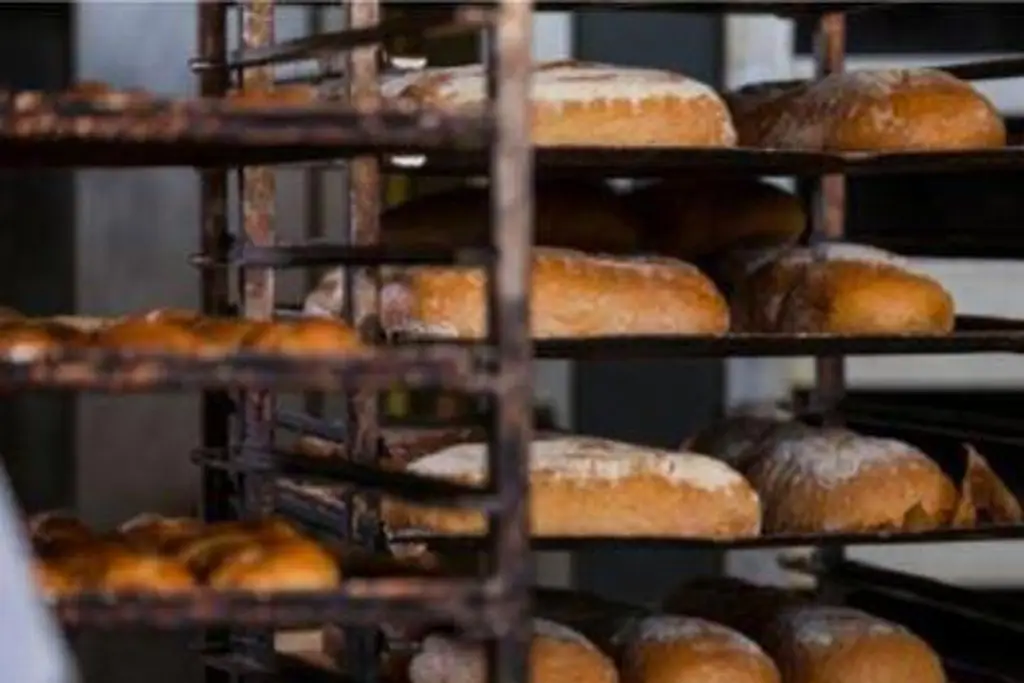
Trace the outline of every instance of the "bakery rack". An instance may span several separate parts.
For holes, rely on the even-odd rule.
[[[57,604],[59,616],[74,627],[223,626],[258,628],[213,641],[208,677],[231,681],[275,672],[266,629],[313,624],[378,625],[383,622],[454,623],[478,635],[493,637],[495,681],[511,683],[525,679],[531,547],[525,529],[525,450],[530,438],[530,360],[536,357],[812,355],[820,359],[815,404],[829,421],[842,418],[843,356],[851,354],[990,352],[1024,351],[1024,323],[964,316],[948,338],[731,335],[723,338],[546,340],[533,347],[528,340],[528,265],[533,174],[585,173],[615,177],[671,174],[697,168],[732,173],[824,177],[815,185],[815,239],[839,239],[843,233],[843,174],[1024,168],[1024,148],[949,154],[818,154],[741,150],[529,150],[527,92],[531,4],[514,0],[455,8],[443,22],[382,21],[380,0],[347,3],[349,29],[276,45],[272,32],[275,3],[271,0],[201,0],[197,56],[193,63],[203,100],[179,102],[140,97],[105,99],[18,93],[0,96],[0,158],[4,165],[193,165],[200,169],[202,211],[199,231],[203,313],[268,318],[275,312],[274,270],[346,263],[350,272],[386,263],[462,265],[489,268],[490,338],[485,345],[417,343],[379,348],[369,357],[324,360],[239,356],[218,361],[91,352],[31,363],[0,362],[0,372],[9,390],[40,387],[123,391],[204,388],[203,443],[194,458],[204,465],[203,515],[211,520],[289,512],[313,527],[379,548],[381,538],[372,496],[353,496],[351,488],[482,507],[491,517],[488,578],[403,576],[352,577],[331,594],[262,597],[208,592],[185,598],[85,596]],[[304,431],[346,442],[350,462],[312,463],[279,450],[273,390],[365,391],[386,388],[395,380],[493,394],[491,457],[492,486],[479,490],[386,473],[375,466],[382,448],[376,405],[362,394],[350,396],[344,425],[311,418]],[[493,244],[481,249],[406,253],[377,246],[381,172],[493,175]],[[381,64],[397,64],[373,46],[400,33],[481,30],[486,33],[494,107],[476,118],[382,106],[375,88]],[[346,243],[288,246],[276,243],[273,213],[274,177],[267,164],[332,163],[339,157],[351,157],[350,235]],[[821,73],[843,67],[844,11],[868,11],[899,3],[603,2],[572,2],[576,9],[795,12],[817,17]],[[347,74],[346,97],[294,108],[267,101],[239,109],[220,100],[232,85],[255,91],[273,86],[275,64],[316,58],[324,74]],[[715,545],[725,548],[800,544],[840,548],[846,544],[1020,537],[1024,528],[1012,527],[915,534],[873,534],[756,539]],[[314,501],[278,489],[278,477],[348,482],[334,501]],[[1024,72],[1019,59],[955,68],[966,78],[1006,77]],[[854,567],[830,549],[817,567],[823,582],[842,583]],[[365,657],[352,656],[368,643],[352,637],[348,660],[352,673],[373,677],[372,641]],[[239,177],[242,233],[231,235],[228,192],[234,172]],[[922,602],[928,587],[915,584],[894,590],[907,603]],[[240,50],[227,50],[232,11],[240,22]],[[884,572],[869,578],[874,587],[899,586],[896,576]],[[572,547],[566,539],[549,539],[536,547]],[[1007,680],[971,675],[968,665],[960,681]],[[352,321],[374,312],[352,306]],[[292,667],[278,667],[279,676],[298,677]],[[699,547],[707,542],[683,539],[671,543]],[[608,543],[611,539],[581,539],[572,543]]]

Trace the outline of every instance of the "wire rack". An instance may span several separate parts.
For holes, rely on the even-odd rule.
[[[203,443],[192,458],[203,467],[203,515],[208,520],[261,517],[282,510],[312,527],[379,549],[384,541],[375,505],[379,493],[479,509],[491,519],[487,537],[466,539],[421,537],[394,539],[486,553],[486,575],[348,577],[337,591],[315,595],[252,595],[202,591],[179,597],[84,595],[54,605],[62,620],[74,626],[245,627],[232,642],[246,645],[209,655],[209,679],[236,681],[269,674],[323,681],[286,657],[267,656],[267,629],[329,623],[372,628],[383,623],[454,624],[491,641],[494,683],[525,681],[530,608],[530,548],[569,548],[626,543],[625,538],[528,539],[526,524],[526,450],[531,437],[530,359],[689,356],[816,356],[819,370],[812,402],[831,416],[843,414],[844,355],[1021,352],[1024,326],[1020,321],[963,317],[950,337],[839,337],[827,335],[726,335],[721,337],[529,340],[528,273],[533,175],[661,176],[701,169],[732,173],[806,176],[815,179],[813,225],[816,240],[841,239],[844,227],[844,175],[1024,168],[1024,148],[954,153],[823,154],[753,150],[530,150],[527,117],[531,3],[518,0],[460,6],[429,19],[382,20],[380,0],[347,3],[347,29],[284,42],[273,40],[274,9],[285,0],[200,1],[197,55],[192,64],[200,82],[200,99],[174,102],[137,94],[100,99],[39,93],[0,93],[0,157],[5,165],[187,165],[201,168],[200,252],[192,259],[200,271],[203,313],[269,319],[277,308],[274,273],[278,269],[347,265],[347,301],[356,301],[357,272],[385,264],[451,264],[488,269],[491,337],[473,345],[421,339],[345,360],[246,356],[210,359],[81,352],[30,363],[0,363],[0,379],[8,389],[50,388],[122,391],[203,389]],[[414,386],[440,386],[490,395],[490,486],[456,486],[380,469],[384,448],[377,405],[367,394],[398,381]],[[381,173],[394,170],[427,174],[492,175],[492,243],[473,250],[402,251],[378,246]],[[409,62],[378,49],[382,40],[411,33],[441,36],[468,31],[485,33],[491,105],[474,117],[382,105],[377,87],[380,72]],[[268,164],[331,163],[347,158],[350,234],[339,243],[279,245],[274,228],[274,176]],[[927,532],[786,536],[749,539],[628,539],[635,544],[704,547],[823,546],[815,568],[823,581],[857,583],[864,591],[926,597],[932,588],[887,575],[861,576],[840,554],[844,545],[1018,538],[1020,526]],[[568,4],[577,9],[767,12],[816,18],[819,75],[843,69],[844,13],[881,8],[899,3],[581,1]],[[280,449],[276,391],[299,390],[348,391],[343,426],[305,415],[300,430],[343,443],[349,459],[316,461]],[[344,88],[322,87],[323,100],[302,107],[224,100],[231,87],[257,92],[276,84],[275,66],[302,60],[317,62],[309,82],[343,81]],[[1002,78],[1024,73],[1024,59],[1001,59],[947,69],[964,78]],[[351,637],[351,669],[371,679],[375,660],[373,638]],[[978,421],[942,438],[1014,439],[1014,432]],[[957,680],[984,683],[1011,680],[962,661],[949,661]],[[239,184],[242,234],[229,234],[229,186]],[[310,498],[281,480],[330,483],[334,493]],[[894,416],[850,408],[851,424],[896,423]],[[973,596],[943,593],[932,601],[948,610]],[[904,421],[935,434],[937,420],[905,415]],[[374,306],[346,311],[353,322],[376,312]],[[240,48],[227,50],[233,12]],[[996,251],[997,244],[973,243],[973,255]],[[1018,629],[1024,618],[1014,611],[1003,628]]]

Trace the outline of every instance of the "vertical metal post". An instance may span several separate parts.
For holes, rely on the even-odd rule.
[[[350,163],[349,235],[351,244],[376,244],[379,240],[379,223],[381,207],[381,173],[377,157],[359,157]],[[357,461],[377,462],[380,442],[378,401],[375,393],[348,396],[347,404],[349,455]],[[348,62],[350,100],[363,111],[372,109],[380,103],[378,76],[378,45],[351,50]],[[380,282],[378,269],[359,269],[348,267],[346,271],[345,286],[347,310],[351,324],[361,324],[377,318]],[[380,530],[376,508],[377,497],[371,494],[350,495],[348,508],[351,534],[361,543],[371,545],[378,543]],[[372,26],[380,22],[380,8],[378,0],[362,0],[348,4],[348,27],[354,29]]]
[[[382,192],[380,167],[376,157],[365,156],[351,160],[349,167],[348,231],[350,244],[374,244],[378,242]],[[378,395],[374,392],[351,392],[346,397],[347,444],[349,457],[357,462],[374,463],[379,460],[380,442]],[[348,266],[345,270],[345,298],[349,320],[354,325],[364,325],[368,335],[374,336],[379,310],[380,276],[377,268],[358,269]],[[362,112],[371,110],[380,104],[378,76],[380,46],[372,45],[352,50],[348,55],[349,98]],[[379,496],[371,492],[355,492],[349,491],[345,501],[351,538],[365,547],[376,549],[382,543],[379,519]],[[346,656],[361,678],[372,683],[378,678],[379,632],[346,628]],[[347,27],[351,29],[370,27],[380,23],[381,11],[379,0],[352,0],[347,6]]]
[[[817,180],[813,197],[812,218],[812,243],[842,239],[845,229],[845,178],[841,175],[828,175]],[[820,18],[815,38],[816,77],[820,78],[844,70],[845,54],[845,16],[841,12],[826,13]],[[836,409],[845,392],[845,358],[837,357],[816,357],[816,390],[815,401],[825,412],[825,419],[828,424],[839,424],[841,419]]]
[[[841,175],[829,175],[818,179],[814,189],[812,219],[812,243],[841,239],[845,232],[845,177]],[[825,425],[841,425],[843,420],[838,406],[845,393],[845,358],[841,356],[816,357],[816,381],[814,403],[823,409]],[[820,18],[815,37],[816,77],[821,78],[833,73],[842,72],[845,66],[845,14],[838,12],[825,14]],[[825,567],[834,566],[844,561],[845,549],[841,546],[819,549],[816,553],[817,558]],[[825,580],[820,587],[829,599],[842,601],[842,592]]]
[[[492,683],[522,683],[528,679],[528,660],[531,635],[529,589],[532,579],[532,561],[529,543],[528,490],[528,461],[532,432],[532,352],[529,303],[533,220],[533,163],[530,130],[530,99],[532,3],[527,0],[502,0],[496,26],[487,39],[488,89],[498,119],[491,159],[491,184],[492,204],[491,241],[497,252],[496,264],[488,276],[489,338],[497,350],[499,382],[488,462],[491,481],[496,490],[499,504],[489,519],[493,581],[507,607],[497,640],[493,642],[489,660]]]

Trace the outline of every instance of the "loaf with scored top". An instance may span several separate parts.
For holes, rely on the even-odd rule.
[[[636,147],[653,146],[726,147],[735,145],[736,136],[727,108],[721,97],[709,86],[684,75],[667,71],[616,66],[574,61],[559,61],[534,64],[530,91],[533,143],[539,146],[572,146]],[[477,113],[486,104],[486,71],[480,64],[455,67],[430,68],[387,79],[381,85],[381,96],[390,99],[402,99],[459,113]]]
[[[944,72],[932,69],[881,69],[834,73],[814,82],[764,83],[748,86],[726,95],[742,146],[811,151],[926,151],[1003,147],[1006,143],[1005,124],[992,103],[968,83]]]
[[[673,453],[646,447],[587,437],[554,437],[534,440],[530,450],[530,513],[532,533],[538,536],[750,537],[760,532],[760,514],[758,496],[742,476],[723,463],[703,455]],[[382,507],[383,521],[390,532],[416,531],[445,534],[480,534],[486,529],[483,515],[476,511],[429,508],[385,498]],[[486,443],[473,443],[450,447],[411,462],[407,472],[467,484],[481,484],[486,478]]]

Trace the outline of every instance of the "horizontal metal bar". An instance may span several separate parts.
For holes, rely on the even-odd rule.
[[[278,268],[278,269],[341,265],[362,266],[387,265],[440,265],[464,267],[485,267],[494,261],[494,250],[488,246],[455,248],[433,247],[400,247],[384,245],[356,245],[324,242],[299,245],[278,245],[270,247],[262,247],[249,244],[236,245],[229,253],[227,261],[218,260],[206,255],[194,255],[190,260],[193,265],[200,267],[224,267],[229,265]]]
[[[281,409],[275,412],[275,426],[286,430],[316,437],[341,444],[345,443],[347,436],[345,423],[341,421],[335,421],[316,417],[303,413]]]
[[[491,510],[495,504],[494,496],[481,487],[450,482],[446,480],[426,477],[400,471],[390,471],[340,458],[318,458],[278,450],[266,451],[232,449],[241,455],[228,458],[223,450],[199,449],[193,452],[193,457],[200,465],[239,472],[271,472],[293,480],[340,484],[378,491],[416,503],[434,504],[453,509],[475,509],[485,511]]]
[[[67,354],[63,357],[30,362],[0,362],[0,392],[30,389],[62,389],[112,391],[159,391],[222,387],[285,390],[317,390],[334,391],[356,387],[380,391],[392,388],[398,383],[407,386],[444,386],[471,391],[488,391],[491,381],[478,370],[477,354],[470,349],[454,347],[408,346],[399,348],[381,348],[347,358],[295,358],[249,353],[214,359],[110,351],[97,349]]]
[[[373,27],[326,32],[258,48],[237,50],[229,56],[226,64],[218,64],[200,59],[193,59],[188,63],[194,72],[226,67],[233,69],[260,67],[313,57],[319,57],[365,45],[377,43],[397,37],[409,35],[433,37],[480,29],[491,21],[492,11],[482,7],[467,6],[454,8],[450,15],[413,15],[385,21]]]
[[[217,592],[201,589],[184,596],[88,594],[62,600],[55,605],[55,612],[65,624],[72,627],[185,629],[218,625],[236,625],[296,628],[332,623],[359,626],[375,626],[386,621],[397,621],[407,624],[455,623],[476,633],[493,633],[503,611],[494,591],[486,583],[470,580],[409,577],[398,578],[347,579],[336,590],[311,594],[264,594]]]

